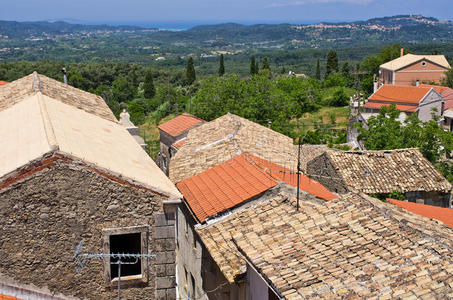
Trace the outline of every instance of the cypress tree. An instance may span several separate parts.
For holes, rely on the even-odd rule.
[[[269,63],[267,57],[264,57],[263,60],[262,65],[262,69],[264,70],[266,69],[270,71],[270,68]]]
[[[348,62],[345,62],[342,67],[342,71],[341,72],[344,77],[348,78],[350,74],[350,68]]]
[[[250,63],[250,75],[253,75],[257,73],[256,71],[255,56],[251,56]]]
[[[320,60],[318,57],[316,68],[315,77],[316,79],[321,80],[320,65]]]
[[[325,76],[326,78],[331,74],[337,72],[338,72],[338,58],[335,50],[330,50],[327,57],[326,68],[326,72]]]
[[[224,55],[222,54],[220,55],[219,70],[219,76],[223,76],[225,74],[224,59]]]
[[[193,59],[191,56],[188,60],[187,64],[186,73],[186,78],[188,85],[190,85],[196,80],[196,76],[195,71]]]
[[[144,97],[149,99],[154,97],[155,93],[155,87],[153,82],[153,78],[151,70],[148,70],[145,76],[144,84],[143,89],[144,87]]]
[[[258,74],[259,72],[259,66],[258,62],[256,62],[255,67],[255,74]]]

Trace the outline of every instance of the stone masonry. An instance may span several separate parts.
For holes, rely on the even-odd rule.
[[[96,258],[89,260],[82,272],[77,274],[73,257],[74,251],[79,242],[84,239],[83,252],[96,253],[103,252],[103,230],[109,228],[122,228],[134,226],[141,226],[149,229],[146,235],[148,252],[158,256],[147,260],[148,273],[145,280],[122,281],[122,299],[175,299],[174,214],[165,212],[163,203],[166,197],[122,178],[116,177],[73,158],[57,154],[40,160],[50,162],[44,165],[35,162],[36,169],[29,165],[18,171],[13,180],[0,181],[0,248],[0,275],[21,283],[47,289],[52,293],[84,299],[114,299],[117,294],[117,285],[106,278],[103,260]]]

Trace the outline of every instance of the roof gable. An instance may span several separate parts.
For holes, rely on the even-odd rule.
[[[113,122],[117,122],[117,120],[103,99],[96,95],[86,92],[40,74],[34,72],[34,73],[2,86],[0,86],[0,111],[8,108],[28,97],[33,95],[38,91],[45,95],[69,105],[73,106],[100,117]]]
[[[386,69],[392,71],[397,71],[403,68],[413,64],[424,59],[440,66],[446,69],[450,69],[450,65],[444,55],[421,55],[407,54],[397,58],[381,65],[380,64],[380,68]]]
[[[187,113],[183,113],[183,114],[176,117],[158,126],[159,129],[174,137],[204,122],[203,120],[192,115]]]
[[[33,95],[0,112],[0,133],[5,142],[6,147],[0,149],[1,158],[9,163],[0,165],[0,178],[36,159],[51,151],[60,151],[82,160],[95,166],[112,172],[139,183],[148,188],[171,197],[181,198],[180,193],[154,162],[142,149],[124,127],[117,123],[105,119],[44,95],[39,91]]]

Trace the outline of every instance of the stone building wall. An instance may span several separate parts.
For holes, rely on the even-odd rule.
[[[0,182],[0,258],[0,275],[21,283],[47,289],[51,292],[79,298],[96,299],[114,299],[117,294],[117,283],[111,281],[106,275],[104,261],[99,258],[89,260],[80,274],[76,272],[73,256],[77,245],[83,238],[84,242],[83,251],[91,253],[101,253],[105,251],[105,229],[139,226],[148,228],[143,241],[147,243],[148,253],[158,254],[156,258],[147,259],[143,263],[148,270],[144,280],[122,280],[122,299],[174,299],[174,256],[167,254],[173,252],[170,244],[172,223],[170,214],[165,214],[163,204],[166,197],[100,171],[77,160],[60,156],[44,167],[38,162],[38,169],[23,168],[27,173],[23,172],[12,181]]]
[[[340,176],[335,169],[328,156],[326,152],[307,163],[307,175],[317,181],[323,185],[328,189],[333,192],[338,193],[347,193],[348,189],[346,185],[343,181]]]

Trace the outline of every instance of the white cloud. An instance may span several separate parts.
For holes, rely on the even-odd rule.
[[[310,4],[331,3],[346,3],[364,5],[368,4],[376,0],[297,0],[299,1],[283,2],[274,2],[267,6],[269,8],[292,6],[297,6],[306,4]]]

